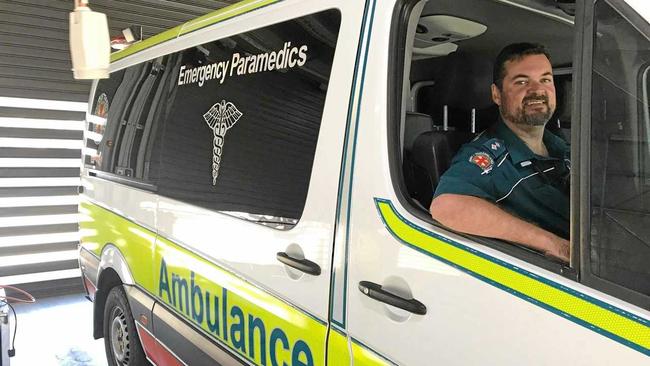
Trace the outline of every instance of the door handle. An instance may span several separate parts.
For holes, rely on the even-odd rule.
[[[360,281],[358,286],[360,291],[365,295],[373,299],[418,315],[425,315],[427,311],[426,306],[417,300],[415,299],[406,299],[391,293],[383,289],[381,285],[367,281]]]
[[[277,260],[286,265],[293,268],[305,273],[315,276],[321,275],[321,269],[319,265],[313,262],[306,259],[298,259],[290,256],[284,252],[278,252],[276,256]]]

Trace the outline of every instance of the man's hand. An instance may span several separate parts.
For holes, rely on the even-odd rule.
[[[543,251],[546,256],[556,260],[559,260],[566,264],[569,263],[570,257],[570,242],[562,238],[555,236],[551,239],[547,250]]]
[[[470,234],[500,239],[517,243],[544,253],[548,257],[568,263],[570,256],[570,246],[568,241],[531,223],[525,221],[505,211],[493,203],[477,197],[454,194],[442,194],[434,199],[431,205],[430,210],[432,217],[444,225],[454,230]]]

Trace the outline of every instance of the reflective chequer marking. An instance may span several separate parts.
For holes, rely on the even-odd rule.
[[[380,216],[390,233],[403,243],[423,253],[461,270],[479,279],[594,331],[645,354],[650,356],[650,322],[616,307],[509,264],[438,235],[414,224],[400,215],[389,200],[374,199]]]

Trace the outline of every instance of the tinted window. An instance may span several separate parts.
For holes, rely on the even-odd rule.
[[[154,182],[159,166],[158,140],[160,136],[158,132],[167,112],[167,99],[173,96],[175,67],[178,68],[178,56],[161,58],[140,64],[112,73],[109,79],[102,80],[98,83],[92,108],[92,115],[89,119],[86,146],[86,164],[92,168],[117,175],[149,182]]]
[[[590,259],[592,272],[597,276],[641,293],[650,295],[650,206],[650,182],[648,178],[650,158],[650,123],[647,112],[648,97],[644,90],[647,78],[646,73],[650,59],[650,42],[604,1],[599,1],[595,7],[596,25],[593,66],[591,187],[592,222]]]
[[[177,93],[167,120],[163,140],[163,159],[159,187],[160,194],[210,209],[224,212],[278,227],[289,227],[300,218],[305,204],[340,22],[339,11],[330,10],[197,46],[180,52],[181,65],[174,77]]]

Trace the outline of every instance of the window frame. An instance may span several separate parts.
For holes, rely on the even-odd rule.
[[[575,100],[580,102],[574,106],[573,118],[576,133],[572,133],[572,156],[578,156],[578,159],[573,159],[571,199],[571,209],[575,224],[571,228],[572,242],[579,243],[579,254],[571,262],[579,261],[579,268],[583,269],[579,273],[582,284],[643,308],[650,309],[650,295],[645,295],[594,275],[591,271],[591,196],[591,136],[592,82],[594,47],[594,34],[596,25],[595,12],[595,5],[596,1],[602,1],[614,9],[632,26],[643,35],[650,38],[650,25],[623,0],[598,0],[594,1],[585,1],[583,6],[578,5],[578,11],[576,15],[576,27],[579,39],[582,49],[580,68],[575,81],[575,89],[578,94]]]
[[[402,154],[399,141],[401,118],[404,112],[402,104],[402,93],[404,78],[404,69],[408,21],[413,9],[420,0],[402,0],[397,2],[393,11],[390,33],[389,48],[387,90],[387,119],[388,127],[387,146],[388,152],[390,177],[395,195],[401,206],[412,215],[438,229],[450,231],[471,241],[486,246],[527,262],[535,266],[558,274],[568,279],[578,281],[578,273],[575,267],[570,267],[558,262],[549,259],[540,253],[519,245],[515,245],[502,241],[458,232],[446,227],[435,221],[427,211],[423,210],[404,192],[408,192],[402,171]],[[575,97],[575,84],[572,90]],[[576,60],[574,51],[574,64]]]

